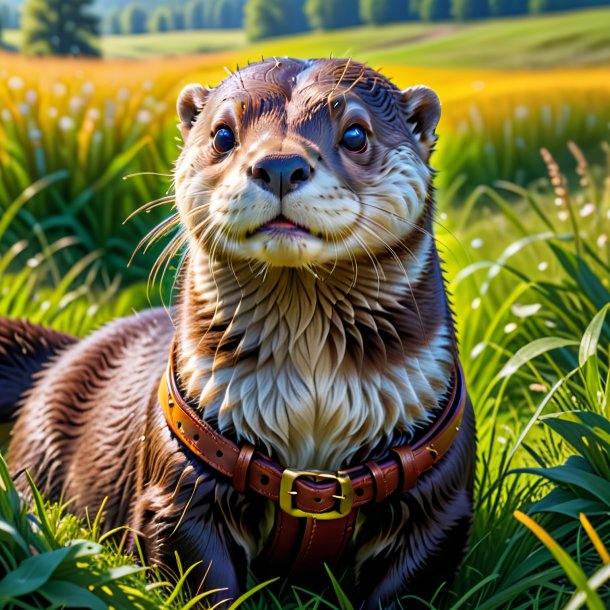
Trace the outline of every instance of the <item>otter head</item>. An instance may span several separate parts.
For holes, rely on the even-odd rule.
[[[435,139],[434,130],[441,114],[437,94],[422,85],[401,91],[384,77],[363,64],[344,59],[295,60],[285,59],[259,62],[236,72],[211,91],[199,85],[189,85],[181,92],[177,106],[185,146],[176,166],[177,201],[182,222],[188,231],[191,247],[205,249],[212,258],[249,260],[271,266],[312,268],[369,256],[397,246],[419,225],[427,209],[427,196],[431,173],[427,164]]]

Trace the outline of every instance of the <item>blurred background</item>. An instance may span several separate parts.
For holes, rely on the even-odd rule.
[[[591,516],[601,547],[610,543],[610,449],[608,353],[610,326],[605,317],[610,307],[610,1],[596,0],[153,0],[137,3],[118,0],[0,0],[0,315],[21,316],[80,336],[112,319],[152,305],[171,304],[175,296],[173,277],[181,254],[153,266],[169,239],[162,222],[173,212],[172,167],[180,150],[174,101],[182,86],[193,81],[214,86],[239,66],[262,57],[352,57],[378,68],[401,88],[422,83],[438,91],[443,109],[435,155],[438,245],[444,259],[459,330],[462,358],[479,424],[479,465],[473,549],[450,592],[456,608],[562,608],[578,585],[589,582],[590,608],[610,608],[607,575],[593,580],[601,561],[610,564],[610,554],[598,555],[581,528],[580,511]],[[511,516],[519,508],[538,515],[582,572],[577,583],[573,566],[560,568],[543,545]],[[537,473],[514,475],[514,466],[527,466]],[[551,411],[556,419],[538,419]]]

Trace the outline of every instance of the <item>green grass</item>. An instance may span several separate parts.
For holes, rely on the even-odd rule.
[[[275,56],[317,57],[328,55],[330,49],[337,56],[353,56],[364,59],[373,65],[402,64],[413,66],[489,69],[496,68],[543,68],[610,65],[610,39],[607,34],[610,17],[610,9],[597,9],[569,13],[490,20],[460,24],[452,22],[431,24],[405,23],[376,27],[362,27],[331,32],[316,32],[288,38],[269,39],[249,48],[254,58],[264,50],[267,54],[272,48]]]
[[[496,20],[468,24],[462,28],[415,42],[393,43],[378,50],[374,48],[363,49],[370,62],[402,63],[417,66],[489,68],[542,68],[605,65],[610,64],[610,38],[608,34],[610,19],[610,9],[604,9],[531,17]]]
[[[18,49],[20,45],[21,41],[21,37],[20,30],[14,29],[6,29],[2,31],[0,39],[0,48],[4,46],[10,49]]]
[[[242,30],[198,30],[194,31],[180,31],[139,35],[126,35],[102,36],[101,43],[103,56],[109,58],[140,58],[156,56],[168,56],[206,53],[243,48],[246,44],[246,36]]]

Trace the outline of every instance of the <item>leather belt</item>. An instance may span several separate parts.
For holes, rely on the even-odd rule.
[[[183,444],[207,465],[232,480],[234,488],[241,493],[248,489],[279,504],[274,533],[267,549],[268,557],[285,563],[287,555],[291,554],[297,568],[305,569],[310,565],[332,562],[349,542],[358,508],[368,503],[383,501],[395,492],[405,492],[415,487],[420,475],[441,459],[451,446],[460,428],[466,400],[465,383],[459,361],[455,358],[452,390],[446,405],[436,421],[415,444],[392,448],[383,459],[366,463],[335,472],[308,471],[285,468],[247,443],[239,446],[216,431],[191,408],[180,394],[174,370],[175,339],[171,348],[167,369],[159,385],[159,399],[169,427]]]

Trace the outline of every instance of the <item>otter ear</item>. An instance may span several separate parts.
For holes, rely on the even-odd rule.
[[[401,99],[406,108],[407,118],[407,122],[410,124],[413,135],[420,146],[422,156],[426,162],[431,153],[437,138],[435,133],[435,129],[439,121],[441,113],[441,108],[440,101],[436,93],[432,89],[419,85],[408,88],[402,91]]]
[[[199,84],[189,84],[181,92],[178,98],[177,105],[177,111],[180,121],[179,128],[182,134],[183,141],[186,142],[193,125],[204,107],[205,99],[208,95],[209,91]]]

